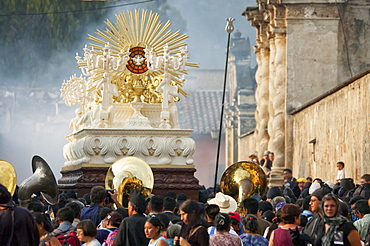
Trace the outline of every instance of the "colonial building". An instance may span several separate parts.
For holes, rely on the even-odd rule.
[[[245,159],[245,154],[256,151],[261,156],[264,150],[272,150],[275,154],[275,159],[272,170],[271,185],[280,185],[282,180],[282,169],[287,168],[293,168],[293,175],[302,175],[318,176],[332,180],[336,174],[335,163],[341,160],[350,165],[346,167],[348,176],[356,178],[356,170],[365,171],[364,164],[356,155],[348,154],[348,148],[340,148],[335,144],[322,151],[317,148],[318,138],[323,145],[330,143],[318,136],[328,131],[339,131],[328,127],[327,120],[338,118],[338,114],[352,114],[342,108],[333,109],[320,120],[320,126],[318,121],[313,121],[304,128],[296,116],[301,115],[305,110],[291,114],[300,108],[304,108],[323,95],[330,95],[337,88],[348,80],[370,68],[369,59],[369,14],[370,4],[365,0],[275,0],[271,1],[257,0],[257,7],[248,7],[243,14],[257,30],[257,44],[255,48],[258,66],[256,77],[257,86],[256,93],[257,104],[256,113],[256,127],[254,132],[243,139],[242,144],[248,151],[240,152],[239,159]],[[297,131],[311,131],[320,127],[321,131],[307,142],[297,142]],[[346,138],[338,138],[342,134],[350,134],[351,128],[345,120],[341,126],[344,130],[337,137],[337,141],[346,141]],[[309,158],[303,158],[299,153],[310,153],[314,145],[316,138],[315,157],[316,162]],[[343,98],[340,100],[354,100],[354,98]],[[325,110],[316,106],[315,110]],[[324,170],[321,165],[328,167]],[[361,120],[367,117],[361,116]]]

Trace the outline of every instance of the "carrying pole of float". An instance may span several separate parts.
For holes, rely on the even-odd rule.
[[[222,131],[223,121],[224,107],[226,90],[227,72],[228,66],[229,50],[231,33],[234,31],[233,21],[236,19],[232,18],[228,18],[226,19],[227,23],[225,29],[225,30],[228,34],[227,44],[226,51],[226,60],[225,64],[224,81],[223,86],[222,103],[220,117],[219,131],[218,138],[218,144],[217,149],[216,162],[214,180],[214,195],[216,195],[217,179],[218,170],[219,166],[219,161],[220,153],[221,141]]]

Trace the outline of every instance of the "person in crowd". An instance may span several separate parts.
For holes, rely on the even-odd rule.
[[[303,199],[302,205],[301,207],[303,211],[302,210],[301,217],[301,222],[304,220],[305,220],[305,223],[302,225],[300,226],[306,226],[307,222],[311,219],[312,219],[313,212],[311,211],[310,210],[310,206],[311,198],[312,197],[308,196]]]
[[[113,209],[108,207],[102,207],[100,210],[98,217],[99,223],[97,227],[97,229],[99,229],[106,228],[107,222],[107,218],[112,211],[113,213]]]
[[[270,210],[268,210],[264,212],[260,218],[264,219],[271,223],[273,223],[273,219],[275,216],[274,212]]]
[[[176,205],[176,201],[173,197],[167,196],[163,199],[163,211],[168,217],[170,221],[170,224],[175,224],[181,221],[180,217],[176,214],[175,213]]]
[[[179,237],[180,236],[181,226],[182,225],[177,224],[173,224],[169,226],[166,232],[167,240],[169,246],[175,246],[174,241],[175,237]]]
[[[300,178],[296,180],[297,185],[301,193],[304,189],[304,185],[306,182],[307,181],[303,178]]]
[[[256,217],[261,217],[266,211],[270,211],[272,212],[274,210],[272,204],[270,202],[264,201],[259,201],[258,206],[258,216]]]
[[[281,213],[280,211],[282,207],[287,203],[284,202],[280,202],[282,203],[277,204],[275,208],[275,216],[272,220],[272,222],[271,226],[267,227],[263,235],[267,240],[269,240],[271,235],[274,230],[280,227],[284,224],[281,219],[280,215]]]
[[[153,216],[159,213],[162,213],[164,208],[163,207],[163,197],[159,195],[156,195],[152,196],[149,202],[149,212],[148,216]]]
[[[277,205],[282,203],[286,203],[286,201],[285,197],[281,196],[279,196],[275,197],[271,202],[271,206],[272,205],[274,210],[277,211],[276,208]]]
[[[260,160],[260,164],[263,170],[265,171],[266,175],[269,175],[271,170],[272,165],[272,161],[269,158],[270,151],[266,150],[267,151],[264,151],[263,157],[261,161]]]
[[[154,216],[156,217],[160,220],[163,225],[163,227],[161,231],[161,235],[166,239],[167,239],[166,233],[168,226],[169,228],[170,221],[168,217],[165,213],[159,213]]]
[[[298,186],[296,181],[298,180],[292,176],[292,170],[290,169],[284,169],[283,172],[283,176],[285,185],[287,186],[294,192],[295,187],[297,187]]]
[[[89,219],[85,220],[81,220],[76,226],[78,239],[82,242],[84,242],[85,243],[81,245],[83,246],[101,246],[100,242],[95,238],[97,231],[95,223]]]
[[[323,221],[318,227],[320,228],[319,232],[320,232],[315,242],[317,246],[318,245],[336,245],[336,244],[348,246],[361,246],[360,236],[354,225],[350,222],[347,221],[347,219],[339,214],[339,202],[337,197],[333,194],[329,193],[322,198],[321,204],[321,208],[323,212]]]
[[[309,188],[311,187],[312,183],[313,182],[306,181],[303,186],[303,190],[302,190],[300,195],[299,198],[304,198],[308,196],[309,196]]]
[[[336,180],[335,178],[335,182],[340,182],[340,180],[345,178],[345,174],[344,167],[345,166],[344,162],[340,161],[336,164],[338,170]]]
[[[297,226],[300,224],[300,215],[301,211],[299,206],[295,204],[286,204],[281,208],[280,213],[280,217],[283,223],[283,225],[272,232],[269,241],[269,246],[293,246],[292,237],[290,234],[290,230],[297,230],[301,232],[302,228]]]
[[[314,180],[310,177],[306,177],[306,181],[312,183],[313,181]]]
[[[61,244],[57,238],[51,233],[53,230],[51,222],[49,216],[45,214],[38,212],[32,213],[37,225],[40,238],[40,246],[61,246]]]
[[[68,198],[66,194],[64,193],[60,193],[62,194],[59,194],[57,203],[58,205],[58,209],[63,208],[68,202]]]
[[[353,196],[349,201],[349,206],[350,206],[349,208],[351,216],[351,221],[354,222],[360,219],[357,215],[357,213],[355,213],[355,208],[354,210],[355,204],[356,202],[360,200],[361,200],[365,199],[361,196]]]
[[[80,217],[81,209],[83,208],[82,203],[77,201],[77,200],[70,202],[65,205],[66,207],[70,207],[74,212],[75,216],[74,214],[74,220],[72,224],[72,226],[76,227],[75,226],[80,222]]]
[[[85,198],[86,204],[85,206],[90,206],[91,202],[90,195],[90,193],[87,193],[83,195],[84,200]]]
[[[273,163],[274,159],[274,152],[270,152],[269,154],[269,158],[272,163]]]
[[[144,196],[141,193],[139,189],[134,189],[130,194],[130,198],[128,204],[128,212],[129,216],[123,219],[118,231],[114,244],[116,246],[124,245],[137,246],[141,246],[148,245],[149,239],[146,238],[144,230],[144,225],[147,219],[144,213],[146,209],[146,204]]]
[[[241,217],[239,213],[235,212],[230,212],[226,213],[228,214],[231,220],[231,225],[230,230],[234,232],[238,235],[242,234],[241,233],[240,225],[241,221]]]
[[[184,193],[181,193],[177,194],[176,198],[177,208],[179,208],[183,202],[184,202],[188,199],[186,194]]]
[[[54,235],[62,234],[66,234],[67,232],[75,230],[75,228],[72,224],[74,220],[75,212],[69,207],[64,207],[60,209],[59,209],[56,216],[56,219],[58,223],[58,227],[52,231]]]
[[[309,205],[310,205],[309,210],[313,213],[312,217],[307,223],[304,229],[304,233],[311,237],[316,239],[318,235],[319,231],[318,225],[323,221],[321,209],[320,207],[322,198],[331,191],[325,187],[323,187],[316,190],[312,193]]]
[[[366,236],[367,235],[370,224],[370,208],[368,204],[368,200],[360,200],[356,202],[354,207],[356,215],[361,218],[353,223],[360,235],[361,240],[364,242],[365,242]]]
[[[207,222],[205,224],[208,229],[207,230],[210,236],[211,235],[216,233],[216,228],[214,225],[214,220],[216,216],[216,215],[220,213],[220,209],[218,205],[216,204],[208,204],[205,209],[205,217]]]
[[[202,217],[204,213],[204,209],[197,201],[193,200],[186,200],[179,208],[180,215],[182,220],[184,224],[181,229],[180,237],[175,237],[175,245],[179,245],[181,246],[186,245],[209,246],[209,235],[205,226],[201,222]]]
[[[361,196],[366,199],[370,199],[370,174],[365,174],[361,176],[360,180],[360,184],[355,190],[353,196]]]
[[[274,187],[270,187],[267,191],[266,196],[267,199],[265,200],[268,202],[272,202],[273,199],[278,196],[283,196],[283,193],[281,187],[275,186]]]
[[[94,237],[102,244],[103,244],[107,238],[110,233],[111,233],[119,227],[123,219],[123,217],[119,212],[115,211],[114,211],[107,215],[107,216],[102,222],[103,228],[99,229],[98,228],[97,235]]]
[[[259,234],[257,233],[258,227],[257,217],[255,215],[249,214],[243,218],[242,222],[245,233],[241,235],[240,236],[243,246],[267,246],[268,244],[268,240]]]
[[[27,205],[27,209],[32,213],[36,212],[43,213],[44,211],[43,205],[40,201],[36,199],[37,200],[33,200]]]
[[[88,207],[86,207],[81,210],[81,214],[80,219],[83,220],[89,219],[93,221],[97,227],[100,224],[99,215],[101,209],[104,205],[104,202],[107,196],[107,193],[103,186],[93,186],[90,193],[91,205]]]
[[[161,233],[164,228],[164,226],[160,219],[154,216],[148,218],[145,223],[144,228],[146,238],[150,239],[148,246],[168,246],[167,240],[161,235],[163,233]]]
[[[258,162],[258,158],[256,154],[253,154],[249,155],[249,160],[254,163],[258,165],[260,165],[259,160]]]
[[[316,178],[313,183],[310,185],[309,190],[309,195],[313,195],[311,194],[316,190],[321,188],[322,186],[322,181],[318,181]]]
[[[258,227],[257,232],[259,235],[263,235],[266,228],[270,226],[271,224],[271,223],[263,219],[258,217],[257,212],[258,214],[258,202],[256,199],[252,198],[246,198],[248,199],[244,199],[242,203],[243,211],[244,214],[251,214],[257,217]]]
[[[240,238],[236,235],[229,233],[230,230],[231,220],[227,213],[220,213],[215,217],[214,224],[217,230],[217,234],[210,235],[209,241],[209,245],[212,246],[222,246],[226,245],[233,246],[242,246]]]

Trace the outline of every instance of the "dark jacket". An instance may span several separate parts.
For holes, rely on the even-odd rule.
[[[26,209],[20,207],[14,206],[10,206],[5,209],[0,209],[0,245],[8,245],[9,241],[11,246],[38,246],[40,239],[36,222],[31,213]]]
[[[149,241],[149,239],[145,237],[144,229],[144,225],[147,219],[143,214],[134,214],[134,215],[127,217],[122,221],[120,226],[115,240],[114,243],[115,246],[143,246],[148,245]]]

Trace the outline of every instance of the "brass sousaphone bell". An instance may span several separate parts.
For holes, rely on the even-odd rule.
[[[0,184],[4,185],[7,189],[13,196],[14,193],[16,188],[17,180],[16,172],[13,166],[9,162],[2,160],[0,160]]]
[[[239,212],[241,211],[241,204],[244,199],[248,198],[253,195],[258,195],[263,196],[267,189],[267,178],[265,173],[259,165],[252,162],[246,161],[242,161],[233,164],[226,169],[222,175],[220,184],[221,192],[234,198],[238,202]]]
[[[133,189],[140,189],[142,194],[146,197],[150,195],[153,189],[154,183],[154,176],[152,171],[150,167],[146,162],[139,158],[135,157],[124,157],[111,165],[107,172],[105,180],[105,188],[111,190],[116,190],[117,194],[117,200],[126,208],[128,203],[128,198],[130,193]]]
[[[31,199],[31,195],[36,192],[41,192],[42,195],[47,202],[53,205],[57,202],[58,196],[58,188],[56,180],[54,175],[51,169],[44,159],[39,156],[34,156],[32,159],[32,165],[33,175],[26,179],[21,183],[19,188],[18,195],[19,200],[22,207],[27,207]]]

